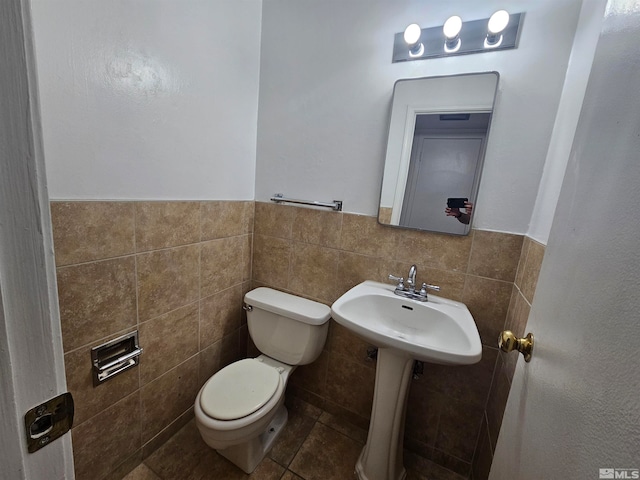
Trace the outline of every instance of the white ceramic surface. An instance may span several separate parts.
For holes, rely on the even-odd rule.
[[[260,287],[248,292],[245,296],[245,303],[254,307],[289,318],[310,325],[323,325],[330,319],[330,308],[324,304],[269,288],[265,287]]]
[[[435,363],[461,365],[477,363],[481,358],[482,348],[477,327],[467,307],[462,303],[431,295],[426,303],[409,299],[394,294],[394,286],[366,280],[342,295],[332,306],[332,315],[335,321],[379,347],[386,347],[405,352],[415,359]]]
[[[315,361],[321,353],[325,344],[329,328],[330,308],[317,302],[265,287],[260,287],[247,293],[244,298],[245,304],[252,309],[247,312],[247,324],[249,333],[257,349],[267,356],[288,365],[304,365]]]
[[[244,298],[247,309],[247,324],[250,335],[257,348],[264,354],[255,359],[240,360],[220,370],[202,387],[195,401],[194,410],[197,426],[204,441],[219,453],[247,473],[251,473],[273,445],[287,421],[287,412],[284,406],[284,393],[289,376],[296,366],[313,362],[321,353],[325,343],[329,324],[330,310],[328,306],[306,299],[268,288],[260,287],[247,293]]]

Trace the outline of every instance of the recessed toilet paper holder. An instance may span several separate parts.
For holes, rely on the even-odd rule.
[[[111,378],[139,364],[139,357],[144,350],[139,346],[138,331],[136,330],[91,349],[91,357],[93,369],[93,381],[94,387]]]

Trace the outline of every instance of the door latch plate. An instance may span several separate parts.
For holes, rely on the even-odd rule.
[[[25,428],[29,453],[33,453],[63,435],[71,429],[73,423],[74,409],[74,402],[71,393],[67,392],[49,400],[27,411],[25,415]]]

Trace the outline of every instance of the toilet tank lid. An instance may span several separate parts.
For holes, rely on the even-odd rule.
[[[260,308],[270,312],[289,317],[302,322],[312,325],[321,325],[327,322],[330,317],[331,310],[327,305],[266,287],[260,287],[246,293],[244,299],[245,303],[253,307]]]

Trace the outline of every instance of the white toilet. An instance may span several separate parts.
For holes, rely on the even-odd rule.
[[[326,340],[331,309],[326,305],[265,287],[261,287],[247,293],[244,298],[249,333],[256,346],[263,354],[258,357],[240,360],[220,370],[207,381],[198,393],[195,403],[196,424],[205,442],[247,473],[251,473],[268,452],[287,421],[287,411],[284,405],[284,393],[289,376],[297,366],[311,363],[319,357]]]

